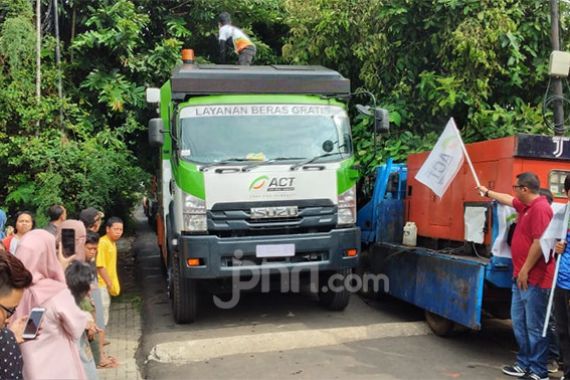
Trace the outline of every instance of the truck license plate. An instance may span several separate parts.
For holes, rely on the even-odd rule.
[[[271,245],[256,245],[256,257],[262,258],[279,257],[290,257],[295,255],[295,244],[275,244]]]

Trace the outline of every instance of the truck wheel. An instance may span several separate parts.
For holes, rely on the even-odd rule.
[[[164,277],[162,278],[167,278],[168,276],[168,269],[161,252],[159,257],[160,263],[160,267],[161,275]]]
[[[172,286],[170,290],[172,301],[172,309],[175,322],[180,324],[191,323],[195,321],[197,312],[197,297],[198,293],[197,288],[197,281],[184,278],[181,272],[180,261],[176,252],[172,261],[171,275],[172,277]]]
[[[173,232],[172,221],[169,215],[166,219],[166,224],[164,230],[165,240],[163,249],[166,251],[166,261],[163,255],[162,251],[160,257],[161,271],[167,280],[167,284],[169,288],[169,294],[171,299],[172,287],[172,281],[171,283],[172,275],[172,257],[174,249],[172,242],[172,230]]]
[[[345,278],[351,273],[351,269],[344,269],[340,271],[331,273],[321,273],[319,284],[319,304],[327,309],[335,311],[342,311],[347,307],[350,299],[350,293],[345,286]],[[332,284],[328,284],[333,276],[336,277],[332,280]],[[329,285],[334,286],[334,289],[329,289]]]
[[[450,336],[453,331],[455,326],[454,322],[448,319],[433,313],[425,310],[425,315],[426,321],[428,325],[435,335],[439,336],[444,337]]]

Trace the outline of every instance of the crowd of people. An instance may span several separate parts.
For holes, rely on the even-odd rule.
[[[22,211],[13,216],[14,228],[7,226],[7,214],[0,209],[0,347],[0,379],[98,379],[97,368],[116,368],[119,364],[116,359],[105,352],[107,342],[105,331],[109,318],[110,297],[120,295],[120,285],[117,270],[117,242],[123,234],[123,222],[120,218],[112,217],[105,221],[105,236],[98,235],[105,215],[93,207],[81,211],[78,220],[68,219],[65,207],[61,205],[54,205],[46,211],[50,222],[42,229],[36,229],[34,216],[31,212]],[[29,316],[34,311],[42,315],[38,332],[30,331]],[[59,366],[53,363],[66,363]]]

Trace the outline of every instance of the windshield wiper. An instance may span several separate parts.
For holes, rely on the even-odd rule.
[[[246,172],[261,165],[267,164],[275,162],[283,161],[296,160],[300,160],[305,158],[303,157],[278,157],[269,160],[265,160],[256,162],[246,166],[241,171]]]
[[[290,170],[295,170],[298,168],[306,165],[312,163],[321,158],[342,154],[341,152],[330,152],[317,156],[316,156],[301,162],[293,165],[290,168]]]
[[[228,165],[234,163],[256,161],[258,160],[243,158],[229,158],[220,161],[209,163],[201,167],[199,170],[203,172],[204,171],[211,167],[217,166]]]

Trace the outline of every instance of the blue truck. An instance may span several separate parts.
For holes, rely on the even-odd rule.
[[[358,206],[357,223],[361,230],[362,252],[359,270],[362,274],[384,275],[388,283],[379,291],[417,306],[425,311],[426,321],[435,334],[442,336],[450,334],[458,324],[474,330],[481,329],[482,315],[488,315],[504,319],[510,317],[510,301],[513,282],[511,258],[493,254],[491,248],[498,237],[501,225],[507,224],[499,210],[500,205],[480,197],[474,189],[475,183],[467,169],[463,168],[446,194],[440,200],[426,187],[413,178],[429,152],[409,156],[406,163],[394,163],[390,160],[376,168],[374,184],[365,201]],[[566,143],[547,136],[516,135],[506,138],[466,145],[482,184],[494,190],[508,193],[517,174],[524,171],[533,171],[538,174],[542,184],[550,189],[556,199],[564,197],[562,184],[566,175],[570,170],[567,153],[556,157],[557,145]],[[480,228],[485,240],[476,242],[462,239],[470,208],[479,208],[485,218],[474,228]],[[411,246],[402,244],[404,227],[407,221],[417,222],[417,245]],[[436,238],[432,231],[440,231]]]

